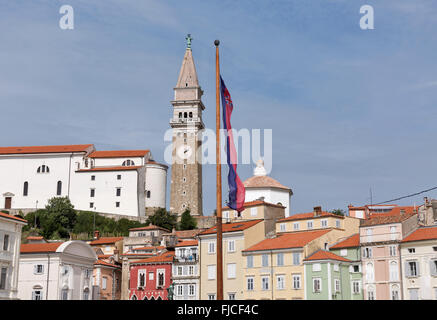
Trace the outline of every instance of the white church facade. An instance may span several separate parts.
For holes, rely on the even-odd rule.
[[[96,151],[93,144],[80,145],[11,147],[0,147],[0,208],[17,212],[21,209],[24,213],[44,208],[50,198],[68,196],[76,210],[84,210],[110,214],[137,217],[145,216],[158,208],[166,208],[166,194],[167,166],[153,161],[151,151],[145,150]]]

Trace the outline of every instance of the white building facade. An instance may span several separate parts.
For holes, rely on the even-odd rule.
[[[20,267],[19,271],[18,292],[19,299],[24,300],[92,300],[92,279],[94,262],[98,259],[91,246],[82,241],[70,241],[62,243],[46,243],[24,244],[21,247]]]
[[[0,212],[0,300],[6,300],[17,299],[19,265],[21,238],[21,231],[23,226],[26,225],[26,221],[17,217]]]
[[[184,241],[178,244],[175,249],[175,255],[173,264],[172,277],[174,288],[174,300],[200,300],[199,291],[200,290],[199,261],[198,240],[187,240],[189,241]]]
[[[86,210],[117,215],[138,216],[145,216],[147,209],[166,207],[166,188],[167,166],[153,161],[149,150],[96,151],[93,144],[83,145],[49,146],[19,147],[0,147],[0,205],[0,209],[28,212],[33,211],[39,208],[44,208],[51,197],[68,197],[77,210]]]

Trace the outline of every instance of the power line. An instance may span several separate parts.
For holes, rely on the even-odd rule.
[[[412,194],[404,196],[394,199],[378,203],[374,204],[376,205],[378,205],[382,204],[399,200],[406,198],[411,197],[427,192],[437,189],[437,186],[426,190],[425,190]]]

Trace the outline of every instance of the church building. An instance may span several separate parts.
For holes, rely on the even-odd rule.
[[[77,145],[39,146],[17,147],[0,147],[0,209],[5,209],[16,213],[20,210],[25,213],[44,208],[50,198],[55,197],[68,197],[76,209],[123,216],[142,217],[152,213],[158,208],[166,208],[166,190],[167,166],[153,161],[151,152],[147,150],[96,151],[93,144]]]

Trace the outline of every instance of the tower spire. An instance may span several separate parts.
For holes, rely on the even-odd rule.
[[[180,71],[177,83],[176,88],[180,88],[199,87],[198,79],[196,70],[192,54],[191,45],[191,41],[192,39],[191,34],[188,34],[186,38],[187,42],[187,46],[186,50]]]

